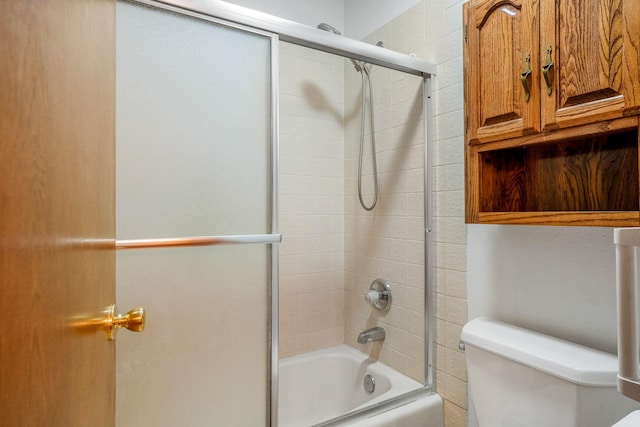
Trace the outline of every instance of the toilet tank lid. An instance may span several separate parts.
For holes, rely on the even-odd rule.
[[[577,384],[591,386],[615,386],[617,381],[617,357],[611,354],[566,341],[522,328],[486,318],[476,318],[465,325],[462,331],[461,338],[465,344],[473,346]]]
[[[637,410],[632,412],[612,426],[613,427],[636,427],[640,425],[640,410]]]

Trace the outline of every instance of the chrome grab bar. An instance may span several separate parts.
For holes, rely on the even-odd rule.
[[[195,246],[229,245],[263,243],[267,244],[276,243],[282,242],[282,234],[257,234],[255,235],[237,235],[215,236],[201,236],[177,238],[138,239],[130,240],[116,240],[115,248],[119,250],[124,249],[143,249],[172,247]]]
[[[618,390],[621,394],[640,402],[640,359],[638,338],[637,287],[637,270],[636,248],[640,246],[640,228],[619,228],[614,230],[614,242],[616,246],[616,278],[617,300],[618,346]]]

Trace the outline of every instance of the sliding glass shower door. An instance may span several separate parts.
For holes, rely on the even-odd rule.
[[[116,418],[119,426],[221,425],[264,426],[269,414],[270,289],[272,275],[271,244],[280,237],[272,234],[273,184],[272,53],[274,42],[273,36],[133,3],[117,3],[117,242],[117,301],[121,307],[144,305],[147,311],[147,325],[144,333],[134,338],[122,333],[117,342],[117,375]],[[183,247],[203,243],[228,243],[224,245]]]

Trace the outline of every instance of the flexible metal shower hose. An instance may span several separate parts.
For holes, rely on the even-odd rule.
[[[370,211],[376,206],[378,197],[377,159],[375,145],[374,107],[373,100],[373,92],[370,71],[365,63],[361,63],[359,69],[357,68],[361,75],[362,87],[362,99],[361,118],[360,141],[359,160],[358,173],[358,194],[360,203],[364,210]],[[362,190],[362,168],[364,153],[365,125],[366,97],[366,90],[368,86],[368,90],[370,113],[371,139],[372,162],[374,186],[374,198],[372,204],[367,206],[363,199]],[[367,83],[365,81],[365,74]]]

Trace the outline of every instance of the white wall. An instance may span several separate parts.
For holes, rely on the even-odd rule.
[[[612,228],[472,225],[468,227],[468,282],[469,318],[487,316],[616,354],[615,255]]]
[[[302,1],[290,0],[225,0],[229,2],[310,26],[315,27],[322,22],[330,24],[347,36],[356,40],[360,40],[420,2],[420,0],[309,0]]]
[[[321,22],[325,22],[335,27],[341,31],[344,29],[344,0],[307,0],[303,1],[287,0],[228,0],[228,2],[236,4],[303,24],[315,27]]]
[[[396,0],[392,1],[384,0],[344,0],[344,15],[345,29],[344,34],[351,38],[358,40],[362,39],[391,20],[420,2],[420,0]]]
[[[468,225],[468,318],[486,316],[611,353],[617,353],[615,270],[615,251],[612,228],[479,225]],[[474,415],[470,410],[469,426],[477,426]]]

